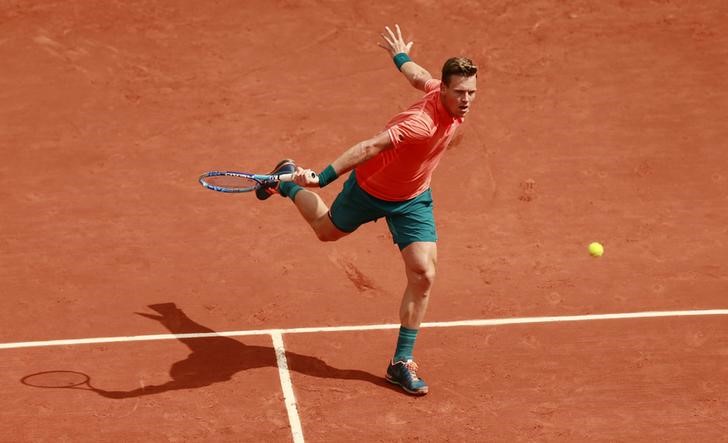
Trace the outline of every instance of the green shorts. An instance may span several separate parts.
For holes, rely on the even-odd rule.
[[[433,212],[433,201],[430,189],[409,200],[398,202],[386,201],[373,197],[360,188],[355,177],[355,172],[352,172],[330,208],[329,215],[334,225],[340,230],[346,232],[354,232],[360,225],[385,217],[394,242],[401,250],[413,242],[437,242],[437,236]]]

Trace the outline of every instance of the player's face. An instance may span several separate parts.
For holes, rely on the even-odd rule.
[[[441,95],[444,106],[454,117],[463,117],[469,112],[471,105],[475,98],[476,92],[476,76],[465,77],[458,75],[454,75],[450,77],[450,85],[448,86],[443,82],[441,86]]]

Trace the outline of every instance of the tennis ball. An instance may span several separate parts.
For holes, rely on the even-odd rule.
[[[588,246],[588,250],[591,255],[595,257],[599,257],[603,255],[604,251],[604,247],[599,243],[597,242],[593,242]]]

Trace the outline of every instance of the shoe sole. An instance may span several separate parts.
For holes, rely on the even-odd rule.
[[[399,382],[394,379],[390,378],[388,374],[386,377],[385,375],[385,380],[392,384],[400,386],[404,391],[410,394],[415,395],[425,395],[429,392],[429,388],[427,387],[424,388],[420,390],[411,390]]]
[[[273,195],[278,193],[277,190],[272,192],[268,192],[268,190],[264,189],[260,189],[255,192],[256,196],[259,200],[264,201]],[[276,174],[278,170],[287,164],[291,164],[295,166],[295,162],[291,159],[286,159],[279,162],[271,172],[270,175]],[[277,189],[278,184],[276,184]]]

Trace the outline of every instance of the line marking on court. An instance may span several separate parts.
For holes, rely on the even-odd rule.
[[[92,338],[18,342],[14,343],[0,343],[0,349],[10,349],[59,346],[145,341],[153,341],[198,338],[251,336],[264,335],[339,332],[398,329],[400,324],[376,324],[370,325],[321,327],[228,331],[205,333],[165,334]],[[728,315],[728,309],[714,309],[710,310],[662,311],[583,315],[534,317],[453,321],[443,322],[430,322],[421,324],[421,328],[474,327],[540,323],[611,320],[622,319],[639,319],[665,317],[678,317]]]
[[[288,366],[282,334],[281,332],[272,332],[271,336],[276,356],[280,381],[290,425],[294,443],[304,443],[303,433],[300,418],[298,413],[296,400]]]

